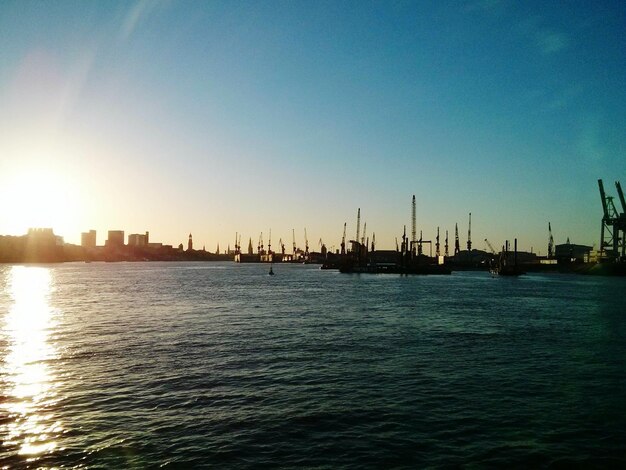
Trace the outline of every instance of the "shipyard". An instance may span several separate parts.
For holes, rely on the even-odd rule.
[[[186,246],[182,243],[176,246],[151,241],[149,232],[128,234],[126,244],[123,230],[109,230],[103,247],[96,244],[96,230],[81,233],[81,245],[66,244],[51,228],[31,228],[25,236],[0,236],[0,263],[35,263],[83,261],[87,262],[146,261],[231,261],[237,263],[294,263],[319,264],[321,269],[335,269],[345,273],[442,275],[465,270],[483,270],[498,275],[517,276],[530,272],[558,272],[607,275],[624,275],[626,263],[626,203],[620,181],[615,182],[618,204],[613,196],[607,195],[601,178],[598,184],[601,205],[599,242],[598,249],[569,241],[555,245],[551,223],[547,222],[546,255],[542,256],[531,251],[519,251],[515,233],[497,249],[487,237],[483,239],[485,250],[475,248],[472,239],[472,213],[468,212],[466,241],[462,243],[457,222],[452,229],[436,227],[434,240],[424,238],[422,230],[418,230],[416,211],[416,197],[412,195],[410,229],[405,224],[395,242],[395,249],[381,249],[377,247],[375,231],[368,233],[366,222],[361,227],[361,209],[357,208],[354,238],[348,236],[348,222],[344,223],[339,248],[329,250],[321,237],[313,250],[310,245],[306,228],[303,229],[304,247],[298,246],[295,228],[291,231],[289,243],[281,238],[273,244],[271,227],[267,232],[267,240],[261,231],[254,243],[251,236],[245,244],[242,234],[236,232],[233,242],[222,251],[218,243],[214,252],[201,248],[194,248],[193,235],[189,233]]]

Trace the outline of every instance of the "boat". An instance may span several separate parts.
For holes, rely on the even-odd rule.
[[[509,241],[506,241],[502,251],[497,259],[492,264],[490,268],[490,272],[495,275],[508,276],[517,276],[525,274],[525,273],[517,263],[517,238],[514,242],[513,263],[510,262]]]

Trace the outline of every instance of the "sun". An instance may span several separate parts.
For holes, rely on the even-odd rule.
[[[0,212],[2,216],[0,234],[24,235],[30,227],[44,227],[53,228],[56,234],[65,235],[74,231],[80,224],[80,220],[82,201],[76,184],[69,178],[61,172],[35,167],[1,177],[0,196],[2,202]]]

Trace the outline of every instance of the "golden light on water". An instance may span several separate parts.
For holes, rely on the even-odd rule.
[[[1,332],[2,340],[5,346],[1,378],[1,391],[4,398],[0,405],[0,414],[8,417],[0,425],[0,436],[3,442],[3,452],[14,451],[29,458],[36,458],[55,449],[57,445],[54,439],[62,430],[61,423],[54,418],[53,406],[56,402],[55,379],[47,362],[56,359],[56,351],[49,337],[51,329],[54,325],[54,313],[49,304],[52,287],[51,270],[44,267],[35,267],[13,266],[9,274],[6,287],[9,292],[11,307],[4,315]]]

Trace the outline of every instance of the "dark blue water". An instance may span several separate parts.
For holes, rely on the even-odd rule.
[[[0,378],[0,464],[12,468],[67,467],[110,468],[238,468],[281,467],[334,468],[511,467],[626,467],[626,279],[559,275],[527,275],[518,279],[494,278],[481,272],[444,276],[346,275],[302,265],[275,265],[276,276],[267,276],[267,266],[212,263],[90,263],[36,267],[0,266],[0,354],[3,360]]]

